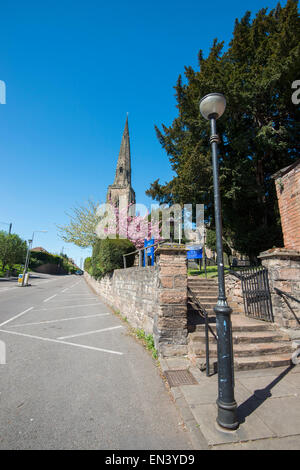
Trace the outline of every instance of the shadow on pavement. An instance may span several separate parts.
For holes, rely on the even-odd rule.
[[[295,366],[292,364],[286,368],[283,372],[279,374],[277,378],[272,381],[272,382],[262,389],[255,390],[252,396],[248,398],[245,402],[238,406],[237,412],[238,414],[238,418],[240,423],[244,423],[246,418],[259,408],[268,398],[272,397],[271,389],[280,382]]]

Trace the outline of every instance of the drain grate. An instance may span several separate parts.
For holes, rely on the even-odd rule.
[[[183,385],[195,385],[198,383],[194,377],[189,371],[190,370],[169,370],[164,372],[164,374],[166,377],[170,387],[175,387]]]

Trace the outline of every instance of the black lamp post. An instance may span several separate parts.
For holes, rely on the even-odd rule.
[[[226,101],[224,96],[219,93],[212,93],[203,97],[200,101],[200,111],[203,117],[210,121],[211,131],[210,144],[211,142],[213,172],[214,194],[215,217],[218,275],[218,300],[214,310],[216,317],[216,324],[218,340],[218,397],[217,401],[218,409],[217,423],[222,427],[231,430],[237,429],[238,425],[237,412],[237,405],[234,396],[234,374],[233,359],[232,338],[231,315],[232,310],[227,303],[225,289],[222,232],[221,203],[220,197],[219,178],[218,145],[219,139],[216,128],[216,121],[224,113],[226,106]]]

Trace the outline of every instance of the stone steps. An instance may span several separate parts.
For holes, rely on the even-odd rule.
[[[242,371],[259,369],[263,369],[271,367],[280,367],[287,366],[291,365],[291,354],[285,353],[286,354],[269,355],[265,355],[245,357],[234,357],[234,369],[237,370]],[[191,359],[193,364],[197,367],[201,368],[205,362],[205,358],[201,359],[193,357]],[[216,365],[216,361],[211,360],[211,365],[215,364]],[[216,366],[215,367],[211,367],[211,369],[216,371]]]
[[[233,344],[237,344],[246,343],[250,344],[257,343],[286,342],[285,341],[289,343],[290,339],[287,335],[283,335],[275,331],[252,331],[248,332],[243,331],[233,332],[232,336],[233,340]],[[196,331],[189,334],[189,341],[205,343],[205,337],[203,334]],[[212,344],[216,343],[216,339],[211,335],[209,341]]]
[[[266,355],[272,355],[278,353],[292,353],[291,344],[287,341],[280,341],[272,343],[268,342],[264,343],[241,343],[233,344],[233,351],[235,357],[248,357]],[[201,357],[205,358],[205,341],[202,342],[198,341],[190,341],[188,345],[188,351],[197,357]],[[210,341],[209,346],[210,353],[210,357],[217,357],[217,344]]]
[[[229,300],[229,304],[233,311],[231,316],[234,360],[235,369],[244,370],[289,365],[291,361],[292,348],[290,339],[281,332],[276,330],[275,324],[251,318],[245,316],[243,307]],[[188,330],[189,334],[188,341],[188,352],[190,359],[194,362],[201,364],[205,362],[206,353],[205,346],[205,328],[204,319],[199,316],[196,305],[190,296],[188,303]],[[218,289],[216,281],[199,279],[188,279],[188,285],[207,312],[209,317],[209,325],[216,334],[216,318],[213,309],[217,302]],[[217,342],[211,333],[209,333],[209,345],[211,362],[216,362],[217,358]]]

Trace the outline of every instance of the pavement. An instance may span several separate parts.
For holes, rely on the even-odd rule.
[[[0,282],[0,449],[36,449],[173,450],[300,450],[300,366],[274,368],[235,372],[235,394],[240,424],[238,430],[231,432],[222,430],[216,423],[217,375],[208,377],[185,358],[161,359],[159,367],[139,342],[134,339],[125,323],[107,307],[87,285],[81,276],[49,276],[40,274],[32,276],[29,287],[18,287],[14,279]],[[196,382],[192,385],[166,386],[165,373],[174,370],[189,370]]]
[[[18,287],[14,281],[0,283],[0,449],[86,449],[125,450],[180,449],[192,451],[194,447],[170,394],[162,379],[160,370],[150,354],[139,341],[132,336],[126,324],[105,305],[88,287],[82,276],[56,276],[38,275],[31,278],[31,287]]]
[[[192,438],[194,447],[201,450],[300,450],[300,366],[280,367],[247,371],[239,371],[235,373],[235,396],[238,406],[238,415],[240,426],[236,431],[225,431],[216,424],[217,410],[216,400],[218,395],[217,375],[208,376],[197,368],[192,366],[189,360],[184,358],[169,358],[160,360],[163,373],[173,370],[188,370],[196,380],[196,385],[178,385],[170,388],[175,403]]]

